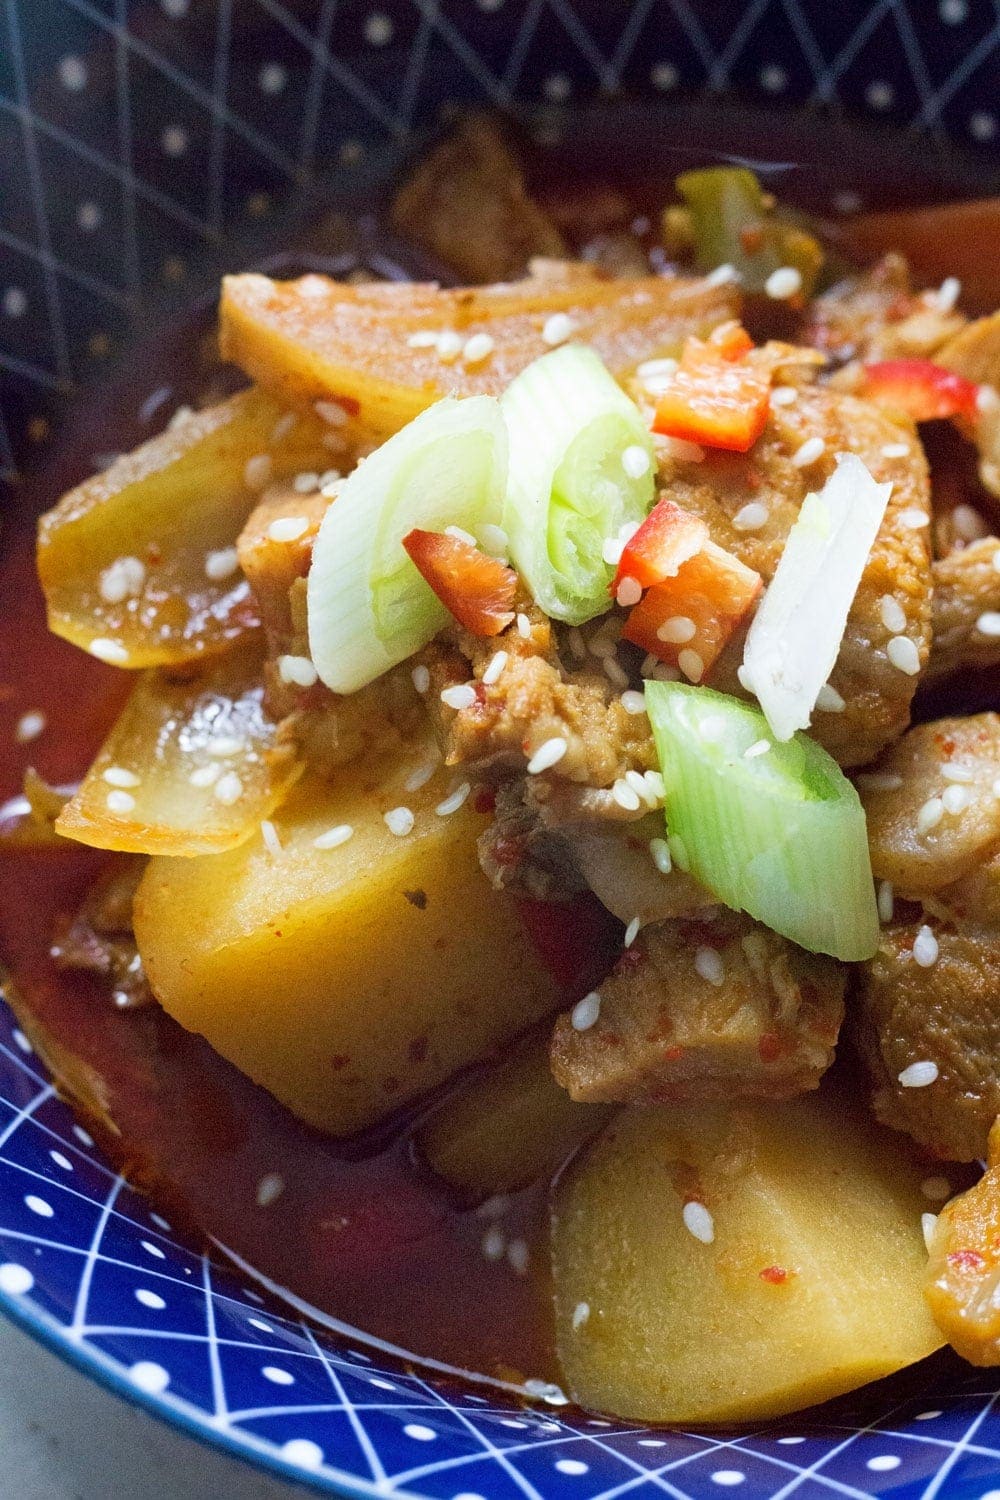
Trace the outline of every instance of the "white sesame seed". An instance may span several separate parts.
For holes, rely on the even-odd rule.
[[[979,512],[970,504],[962,503],[955,506],[951,513],[952,528],[957,538],[968,542],[972,542],[988,535],[990,527]]]
[[[740,531],[753,531],[759,529],[766,524],[769,518],[769,508],[761,501],[752,501],[742,506],[733,516],[732,521],[734,528]]]
[[[743,758],[748,759],[752,759],[757,758],[769,752],[771,748],[771,742],[766,739],[760,739],[743,751]]]
[[[268,852],[274,857],[279,857],[283,851],[282,845],[275,826],[273,822],[265,819],[260,822],[260,829],[263,842]]]
[[[819,711],[840,713],[845,711],[846,703],[844,699],[831,684],[826,683],[820,688],[816,702],[816,707]]]
[[[424,786],[431,778],[437,769],[437,762],[429,762],[417,768],[408,775],[403,784],[406,792],[414,792]]]
[[[693,639],[696,633],[696,626],[693,620],[685,616],[674,616],[668,618],[656,631],[657,638],[665,642],[677,644],[683,644]]]
[[[591,991],[573,1006],[570,1016],[571,1026],[575,1031],[584,1031],[590,1029],[598,1020],[601,1004],[601,997],[599,991]]]
[[[304,517],[280,517],[270,523],[266,534],[269,539],[281,543],[290,543],[299,539],[308,530],[308,520]]]
[[[702,656],[691,648],[685,648],[678,654],[678,665],[681,671],[688,680],[695,683],[699,682],[704,672],[704,662]]]
[[[617,779],[611,789],[613,800],[626,811],[637,811],[641,805],[639,796],[623,777]]]
[[[415,690],[422,695],[426,694],[430,685],[430,674],[429,669],[426,665],[420,664],[412,669],[411,676]]]
[[[634,942],[639,932],[641,925],[641,921],[639,917],[633,917],[626,928],[624,936],[624,948],[630,948]]]
[[[705,458],[705,449],[697,443],[685,439],[666,436],[658,436],[656,440],[659,450],[664,457],[680,462],[701,463]]]
[[[303,471],[296,475],[292,482],[292,488],[295,493],[304,495],[315,493],[320,487],[320,474],[315,471]]]
[[[897,515],[897,523],[905,529],[916,530],[929,526],[929,513],[917,508],[908,508]]]
[[[107,794],[106,804],[109,811],[118,814],[126,814],[132,811],[136,804],[135,799],[128,791],[120,790],[112,790]]]
[[[953,310],[961,293],[961,281],[954,276],[948,276],[941,283],[935,295],[936,308],[939,312],[946,313]]]
[[[795,267],[785,266],[777,269],[767,278],[764,288],[766,295],[770,298],[776,300],[784,300],[796,295],[802,288],[802,278],[800,273]]]
[[[575,1306],[572,1318],[572,1328],[574,1332],[578,1331],[587,1321],[590,1315],[590,1308],[588,1303],[581,1301]]]
[[[117,559],[101,572],[99,580],[99,592],[103,601],[110,604],[122,603],[126,598],[136,597],[141,593],[146,581],[146,568],[139,558],[131,556],[124,556]]]
[[[628,681],[628,676],[613,653],[609,653],[602,659],[602,667],[605,674],[614,685],[623,689],[627,687]]]
[[[528,616],[524,612],[519,612],[516,617],[516,625],[519,636],[523,639],[529,639],[531,635],[531,624]]]
[[[279,1197],[283,1191],[285,1186],[283,1178],[278,1173],[269,1173],[260,1179],[256,1192],[256,1202],[259,1207],[267,1207]]]
[[[958,783],[972,783],[976,778],[976,772],[972,767],[953,761],[942,763],[940,770],[942,777],[948,781]]]
[[[290,411],[283,414],[276,422],[271,435],[271,443],[278,444],[283,442],[291,433],[297,425],[298,417],[296,413]]]
[[[894,596],[888,594],[883,596],[880,602],[880,617],[885,628],[892,634],[897,634],[905,630],[907,621],[905,612]]]
[[[920,669],[920,661],[918,648],[915,642],[907,636],[901,635],[895,635],[889,641],[886,648],[888,658],[893,667],[907,675],[916,675]]]
[[[318,673],[313,663],[308,657],[297,655],[281,655],[277,661],[278,673],[283,683],[304,688],[311,688],[318,681]]]
[[[259,454],[248,459],[244,468],[244,481],[247,487],[252,490],[262,490],[267,484],[271,476],[272,468],[272,461],[269,454]]]
[[[221,775],[214,788],[214,797],[225,806],[230,806],[236,803],[243,794],[243,784],[239,776],[234,771],[229,771]]]
[[[199,789],[204,789],[213,785],[219,778],[222,773],[221,766],[214,764],[206,764],[193,769],[188,777],[189,783]]]
[[[347,842],[352,836],[354,831],[352,825],[338,825],[317,836],[312,842],[314,848],[325,850],[333,849]]]
[[[682,1211],[682,1219],[686,1229],[695,1239],[704,1244],[711,1244],[715,1238],[714,1219],[705,1204],[693,1200],[684,1204]]]
[[[567,754],[568,742],[564,737],[554,736],[544,741],[529,759],[526,769],[529,774],[538,774],[549,769],[560,761]]]
[[[662,875],[669,875],[672,869],[672,862],[669,844],[665,838],[659,837],[650,840],[649,847],[651,857],[654,865]]]
[[[577,330],[577,326],[573,319],[563,312],[557,312],[548,317],[543,326],[541,336],[546,345],[556,346],[566,342]]]
[[[826,451],[825,441],[817,435],[804,441],[791,457],[792,464],[796,467],[803,468],[811,465],[820,459]]]
[[[484,1234],[481,1247],[484,1258],[492,1262],[497,1262],[503,1259],[506,1249],[506,1237],[502,1230],[495,1226],[491,1226]]]
[[[673,377],[678,368],[678,361],[672,357],[650,359],[639,364],[636,369],[636,375],[642,382]]]
[[[602,548],[602,558],[609,565],[615,567],[620,561],[624,550],[625,544],[619,537],[605,539]]]
[[[967,786],[956,784],[946,786],[941,798],[945,811],[952,815],[957,815],[966,809],[973,800],[973,794]]]
[[[110,664],[120,664],[128,661],[129,653],[119,642],[111,639],[97,637],[89,643],[88,650],[90,654],[99,659]]]
[[[429,330],[420,330],[407,337],[407,347],[414,349],[427,349],[436,347],[439,335],[437,331]]]
[[[482,674],[481,680],[484,685],[491,686],[497,682],[505,667],[509,658],[508,652],[504,650],[499,650],[493,656]]]
[[[464,362],[468,365],[473,365],[481,363],[488,359],[495,349],[495,341],[489,333],[481,332],[473,335],[465,342],[462,352]]]
[[[644,774],[633,768],[631,768],[625,772],[625,779],[627,783],[637,794],[641,800],[648,800],[648,790]]]
[[[894,892],[892,883],[887,880],[883,880],[878,883],[877,894],[877,904],[879,919],[884,924],[892,921],[894,914]]]
[[[41,711],[33,710],[27,712],[20,717],[15,727],[14,736],[17,743],[25,744],[33,741],[41,735],[46,726],[46,717]]]
[[[943,1202],[951,1196],[951,1185],[946,1177],[939,1175],[934,1175],[923,1180],[921,1184],[921,1193],[931,1201]]]
[[[673,863],[685,872],[689,871],[690,862],[686,844],[682,836],[676,833],[668,833],[668,840],[669,850]]]
[[[624,449],[621,459],[622,467],[627,477],[638,480],[648,473],[651,466],[650,456],[646,449],[638,444],[633,444]]]
[[[707,286],[715,287],[737,282],[741,279],[735,266],[730,263],[723,263],[707,274],[704,279]]]
[[[462,528],[455,525],[450,525],[445,528],[444,534],[469,546],[477,546],[476,538],[470,533]]]
[[[912,953],[915,962],[922,968],[931,968],[936,962],[939,955],[939,947],[938,942],[931,928],[925,924],[919,928],[913,943]],[[937,1071],[935,1067],[935,1077]]]
[[[526,1274],[529,1264],[530,1254],[527,1242],[521,1238],[515,1238],[508,1243],[506,1253],[506,1259],[515,1273],[522,1276]]]
[[[463,782],[447,797],[438,804],[435,808],[436,815],[443,817],[449,816],[461,808],[470,794],[471,786],[469,782]]]
[[[646,713],[646,701],[643,692],[630,689],[622,693],[620,700],[623,709],[627,714],[635,716]]]
[[[928,1212],[921,1214],[921,1227],[926,1249],[929,1251],[933,1242],[937,1221],[937,1216]]]
[[[208,754],[214,758],[221,759],[227,759],[242,752],[246,749],[246,742],[238,736],[223,734],[216,734],[208,742],[205,748]]]
[[[646,788],[646,800],[654,806],[661,806],[665,797],[665,788],[662,773],[654,770],[646,770],[644,777]]]
[[[722,957],[718,950],[708,946],[702,946],[697,949],[694,959],[694,967],[699,976],[715,987],[721,986],[724,981],[725,969]]]
[[[238,551],[234,546],[206,552],[204,563],[204,573],[212,581],[222,581],[235,573],[239,565]]]
[[[509,537],[504,529],[491,523],[486,523],[481,528],[481,545],[489,555],[500,558],[506,558],[509,548]]]
[[[121,788],[137,788],[140,784],[140,777],[126,768],[115,765],[106,768],[102,774],[102,779],[111,786]]]
[[[994,611],[986,611],[979,616],[976,622],[976,629],[979,634],[989,638],[1000,637],[1000,612]]]
[[[476,691],[470,684],[457,684],[443,689],[440,694],[440,699],[447,706],[459,712],[470,707],[476,702]]]
[[[464,344],[462,337],[455,331],[446,329],[439,333],[436,342],[436,350],[438,358],[444,363],[449,364],[454,362],[462,351]]]
[[[616,601],[620,606],[628,608],[638,603],[642,596],[642,587],[634,577],[627,575],[619,583],[616,593]]]
[[[774,388],[770,394],[770,404],[779,407],[789,406],[797,401],[800,392],[797,387],[786,385],[781,385]]]
[[[900,459],[908,457],[911,451],[909,445],[903,442],[896,442],[883,445],[880,450],[883,457],[887,459]]]
[[[332,427],[342,427],[346,425],[348,420],[348,413],[342,405],[336,401],[316,400],[313,405],[317,414],[323,422]]]
[[[934,796],[927,799],[918,811],[916,823],[918,833],[923,834],[930,831],[940,823],[943,816],[944,806],[941,798]]]
[[[397,837],[404,837],[412,831],[415,821],[413,812],[407,806],[399,806],[389,810],[383,815],[383,819],[390,832]]]
[[[922,1060],[913,1063],[906,1067],[898,1076],[898,1083],[905,1088],[919,1088],[926,1087],[934,1083],[940,1074],[937,1064],[929,1060]]]
[[[889,792],[899,790],[903,785],[903,778],[900,774],[892,772],[861,772],[856,777],[856,783],[860,790],[868,792]]]

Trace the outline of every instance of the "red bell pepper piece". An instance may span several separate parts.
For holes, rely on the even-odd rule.
[[[976,421],[978,386],[974,382],[929,360],[913,358],[872,362],[864,366],[864,382],[860,392],[875,403],[904,411],[916,422],[955,417]]]
[[[742,328],[735,325],[724,325],[716,342],[690,338],[686,341],[679,366],[665,392],[658,399],[652,429],[659,434],[691,441],[703,446],[746,453],[761,434],[766,424],[772,371],[765,362],[756,362],[747,357],[753,346]]]
[[[696,553],[708,539],[708,528],[701,519],[664,498],[656,505],[624,548],[611,588],[613,596],[624,579],[631,578],[645,589],[676,573],[679,567]]]
[[[629,614],[622,633],[623,637],[670,665],[679,666],[690,680],[699,681],[710,670],[728,640],[749,612],[763,588],[760,574],[740,562],[736,557],[709,541],[702,549],[682,565],[676,574],[651,587]]]
[[[517,579],[515,571],[462,539],[448,534],[414,529],[403,540],[403,546],[425,580],[456,620],[473,634],[488,637],[497,635],[513,621]]]

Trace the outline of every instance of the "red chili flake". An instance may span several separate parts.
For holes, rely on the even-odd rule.
[[[759,1273],[760,1279],[769,1284],[776,1285],[783,1285],[788,1279],[790,1273],[783,1267],[776,1265],[772,1265],[762,1269]]]
[[[977,1252],[970,1250],[963,1250],[956,1252],[949,1253],[947,1257],[948,1264],[960,1270],[977,1270],[985,1266],[985,1258]]]

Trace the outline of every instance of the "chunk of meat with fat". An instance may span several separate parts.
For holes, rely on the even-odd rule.
[[[644,929],[601,988],[600,1012],[594,1024],[583,1031],[575,1029],[569,1012],[558,1018],[553,1034],[551,1058],[554,1077],[577,1101],[651,1103],[789,1096],[815,1087],[832,1060],[843,1011],[845,969],[830,959],[807,953],[742,915],[721,911],[712,922],[663,922]]]
[[[932,615],[933,637],[927,673],[929,681],[969,670],[1000,665],[1000,632],[990,633],[1000,619],[1000,537],[986,536],[932,563],[933,593]]]
[[[945,1206],[939,1215],[930,1241],[925,1294],[936,1324],[957,1353],[977,1366],[1000,1365],[1000,1121],[989,1130],[987,1170],[977,1183]]]
[[[803,341],[827,352],[839,361],[929,357],[963,328],[966,320],[960,312],[939,307],[935,292],[915,294],[906,260],[901,256],[891,252],[865,271],[838,283],[812,300],[802,334]]]
[[[295,581],[307,574],[311,560],[313,543],[331,499],[319,493],[300,494],[290,485],[279,485],[267,491],[249,517],[237,541],[239,561],[257,602],[262,622],[275,643],[287,642],[293,633],[290,591]]]

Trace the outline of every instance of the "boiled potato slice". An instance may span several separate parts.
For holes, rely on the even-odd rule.
[[[559,1182],[552,1208],[558,1351],[571,1393],[585,1406],[639,1421],[704,1424],[755,1421],[817,1403],[915,1362],[942,1345],[921,1293],[926,1260],[921,1228],[920,1175],[897,1138],[852,1110],[834,1093],[739,1110],[713,1106],[623,1112]]]
[[[40,520],[37,565],[53,632],[117,666],[136,668],[176,664],[221,651],[257,623],[257,609],[231,550],[265,483],[306,470],[326,469],[336,458],[327,445],[330,430],[313,414],[291,416],[263,392],[248,391],[194,415],[123,457],[70,492]]]
[[[352,1134],[531,1025],[559,1003],[557,988],[525,937],[513,897],[493,892],[478,865],[475,841],[488,819],[468,802],[448,813],[449,774],[439,769],[417,790],[411,778],[429,763],[429,746],[423,741],[396,749],[379,764],[370,759],[341,769],[333,785],[303,780],[273,818],[281,851],[269,850],[259,837],[225,854],[190,860],[155,858],[150,863],[135,902],[135,935],[153,989],[167,1011],[185,1027],[203,1033],[216,1049],[308,1122],[333,1134]],[[390,831],[382,815],[406,807],[413,811],[413,830],[400,836]],[[332,830],[350,828],[350,837],[335,847],[316,847]]]
[[[418,1143],[427,1162],[439,1176],[470,1195],[482,1197],[515,1191],[555,1171],[571,1151],[598,1132],[614,1111],[608,1107],[576,1104],[555,1081],[549,1068],[548,1033],[519,1049],[515,1055],[487,1068],[432,1114],[418,1134]]]

